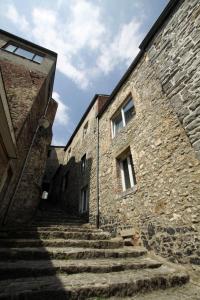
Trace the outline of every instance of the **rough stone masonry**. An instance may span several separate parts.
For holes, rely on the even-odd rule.
[[[100,227],[116,234],[125,228],[132,228],[141,238],[146,247],[174,261],[199,263],[200,197],[200,150],[199,146],[200,134],[200,87],[199,83],[200,71],[200,10],[199,1],[195,0],[187,1],[170,1],[167,7],[140,46],[140,52],[109,97],[99,112],[97,106],[98,95],[81,120],[65,149],[64,167],[58,172],[57,176],[62,184],[67,173],[70,178],[68,182],[60,191],[63,201],[67,203],[66,209],[70,212],[70,207],[75,207],[77,215],[80,211],[81,199],[81,191],[86,185],[88,190],[88,211],[90,222],[94,222],[99,219]],[[122,127],[113,137],[113,126],[117,126],[116,116],[124,109],[127,99],[131,99],[136,112],[125,126],[118,125]],[[122,185],[124,168],[121,162],[128,157],[132,158],[126,175],[130,176],[130,168],[135,176],[135,183],[129,188],[124,190]],[[81,165],[84,154],[88,163],[85,173],[81,173]],[[85,127],[88,121],[88,131],[85,135]]]

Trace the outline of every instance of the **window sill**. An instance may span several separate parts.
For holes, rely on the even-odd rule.
[[[137,191],[137,186],[133,186],[135,187],[130,188],[125,191],[122,192],[117,195],[117,200],[119,200],[123,198],[125,198],[130,195],[135,194]]]

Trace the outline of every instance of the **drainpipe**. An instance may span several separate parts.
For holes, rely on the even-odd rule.
[[[96,225],[98,229],[100,226],[100,217],[99,200],[99,120],[98,116],[96,117],[97,123],[97,145],[96,162],[96,177],[97,175],[96,184],[97,187],[96,192],[97,205],[96,218]]]
[[[5,225],[6,223],[9,212],[10,209],[14,201],[15,196],[18,190],[19,186],[20,185],[23,174],[28,161],[32,148],[36,138],[39,128],[42,127],[42,126],[48,128],[47,123],[43,126],[43,125],[42,122],[43,121],[47,121],[45,118],[47,111],[51,98],[52,97],[50,97],[46,106],[45,111],[43,115],[39,120],[37,127],[32,140],[27,154],[21,171],[20,174],[18,181],[13,194],[10,200],[6,210],[4,216],[2,223],[2,225]]]

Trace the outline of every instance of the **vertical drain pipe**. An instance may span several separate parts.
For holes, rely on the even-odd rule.
[[[96,188],[97,186],[96,191],[97,202],[96,219],[96,225],[98,229],[100,226],[100,217],[99,200],[99,119],[98,114],[96,118],[97,122],[97,145],[96,162]]]

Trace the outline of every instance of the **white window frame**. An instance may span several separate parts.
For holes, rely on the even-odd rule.
[[[128,170],[130,182],[130,186],[132,186],[129,188],[133,188],[136,184],[134,180],[133,173],[133,168],[131,164],[131,162],[130,155],[129,155],[123,159],[120,160],[120,167],[121,175],[122,183],[122,187],[123,191],[126,191],[127,190],[125,182],[125,177],[123,165],[123,161],[126,159],[127,159],[128,165]]]
[[[127,104],[130,101],[134,102],[133,101],[132,97],[129,97],[128,99],[123,105],[120,110],[120,111],[122,118],[122,122],[124,128],[127,124],[125,120],[124,108]],[[114,119],[115,121],[115,116],[113,119],[112,117],[111,124],[112,137],[113,139],[116,135],[116,131],[115,124]],[[133,107],[134,107],[134,103],[133,102]]]

